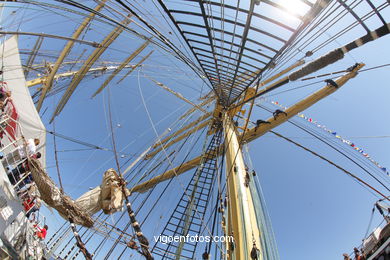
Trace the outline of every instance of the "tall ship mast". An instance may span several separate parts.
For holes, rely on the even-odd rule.
[[[390,183],[388,170],[389,136],[387,73],[389,69],[390,11],[388,0],[250,0],[246,1],[148,0],[125,1],[119,0],[43,0],[0,1],[0,107],[1,111],[0,222],[0,259],[215,259],[240,260],[314,259],[390,259]]]

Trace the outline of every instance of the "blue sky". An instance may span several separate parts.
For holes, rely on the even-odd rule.
[[[249,144],[251,158],[260,179],[272,222],[281,259],[341,259],[344,252],[351,252],[354,247],[360,244],[368,225],[372,208],[377,198],[336,168],[293,145],[269,133]],[[119,161],[124,164],[131,155],[139,154],[157,138],[149,120],[156,124],[158,135],[163,132],[190,106],[157,87],[143,75],[151,76],[194,101],[201,95],[200,90],[206,93],[206,88],[190,69],[165,52],[157,49],[140,72],[136,71],[120,84],[115,84],[125,72],[113,80],[110,89],[113,121],[118,148],[124,156]],[[380,69],[363,72],[335,93],[303,112],[361,147],[383,166],[390,166],[390,123],[388,111],[390,111],[389,66]],[[70,137],[111,149],[108,121],[107,90],[93,99],[89,98],[109,75],[99,75],[95,77],[89,76],[80,85],[59,117],[55,120],[57,132]],[[65,191],[74,198],[100,183],[103,171],[116,165],[111,151],[81,151],[59,152],[59,162]],[[390,37],[387,36],[351,52],[341,61],[324,69],[317,74],[345,69],[357,62],[365,62],[366,68],[389,63],[390,59],[389,49]],[[285,123],[275,130],[327,157],[375,186],[380,188],[367,174],[334,151],[323,145],[289,123]],[[164,195],[158,209],[143,227],[147,235],[158,234],[182,191],[181,186],[189,177],[191,171],[173,182],[170,193]],[[43,31],[50,33],[70,35],[78,19],[70,23],[68,17],[49,16],[45,19],[33,19],[31,23],[23,23],[20,28],[24,31]],[[124,32],[102,57],[103,61],[122,61],[143,42]],[[293,91],[277,94],[281,91],[303,85],[307,82],[296,82],[270,93],[268,98],[289,106],[325,84],[320,83]],[[52,125],[48,123],[55,104],[60,100],[60,94],[46,100],[42,111],[48,110],[41,116],[48,130],[52,130]],[[48,157],[47,162],[49,175],[57,181],[54,157],[52,136],[48,135],[47,141]],[[99,40],[112,29],[106,25],[95,22],[88,34],[88,39]],[[348,37],[340,39],[318,52],[314,58],[364,33],[357,29]],[[61,218],[44,209],[50,227],[49,236],[64,222]],[[57,40],[45,40],[42,49],[57,53],[65,43]],[[58,151],[86,148],[58,138]],[[270,117],[269,113],[255,107],[252,119]],[[32,48],[35,38],[25,37],[26,41],[21,43],[21,48]],[[81,53],[85,46],[76,45],[72,52],[71,58]],[[162,187],[158,187],[151,195],[150,201],[155,201]],[[201,147],[201,141],[192,152],[190,158],[197,155]],[[137,61],[155,47],[147,47],[135,61]],[[151,118],[149,119],[141,98],[141,91]],[[293,120],[309,127],[313,126],[299,118]],[[376,214],[371,229],[382,220]],[[47,19],[51,18],[59,24],[47,25]],[[93,248],[97,243],[90,242],[86,247]],[[363,161],[370,162],[351,149]],[[66,86],[70,82],[66,80],[59,84]],[[108,220],[113,222],[120,213]],[[277,109],[271,105],[264,103],[268,108]],[[330,141],[339,141],[328,135]],[[139,219],[147,213],[141,211]],[[200,114],[196,114],[189,121],[194,119]],[[367,137],[388,136],[377,138]]]

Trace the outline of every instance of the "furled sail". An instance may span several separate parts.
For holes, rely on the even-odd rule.
[[[53,181],[43,169],[40,164],[36,159],[30,159],[29,163],[32,175],[41,195],[41,199],[51,207],[57,210],[62,217],[66,219],[70,217],[73,219],[74,223],[88,227],[93,227],[94,222],[91,216],[102,209],[105,214],[112,214],[122,209],[124,198],[122,190],[122,183],[119,176],[114,169],[110,169],[105,172],[103,176],[103,180],[101,185],[85,193],[75,201],[65,194],[57,187]],[[128,191],[126,188],[126,196],[130,196]]]
[[[124,198],[120,179],[118,174],[112,168],[105,172],[102,184],[94,189],[83,194],[80,198],[75,201],[61,191],[45,171],[45,152],[46,130],[36,109],[26,84],[20,59],[17,37],[15,36],[7,40],[0,48],[4,50],[0,60],[0,64],[3,69],[2,74],[2,83],[11,93],[11,97],[7,106],[8,111],[6,111],[7,121],[2,130],[5,131],[8,138],[3,138],[3,144],[6,148],[5,153],[12,152],[18,141],[23,135],[25,139],[35,138],[39,138],[41,146],[39,148],[41,155],[41,160],[31,159],[29,161],[31,173],[40,193],[41,197],[45,203],[58,211],[60,215],[66,219],[70,217],[78,224],[88,227],[93,227],[93,222],[92,215],[101,210],[108,215],[122,209]]]
[[[120,178],[114,169],[109,169],[104,173],[103,180],[101,185],[85,193],[81,196],[75,201],[83,210],[91,215],[101,210],[106,214],[111,214],[116,212],[122,209],[124,198]],[[126,188],[127,197],[130,195]]]
[[[38,160],[34,159],[29,159],[29,166],[31,170],[31,173],[40,193],[42,200],[49,206],[57,210],[61,216],[67,219],[70,215],[76,224],[82,225],[86,227],[93,227],[93,222],[92,217],[79,206],[67,195],[61,192],[61,190],[57,187],[53,181],[43,169],[40,164]]]

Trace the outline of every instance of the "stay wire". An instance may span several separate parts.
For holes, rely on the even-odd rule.
[[[377,167],[375,167],[375,169],[373,164],[368,162],[365,158],[362,157],[354,151],[349,150],[348,151],[346,146],[342,144],[337,142],[337,140],[328,139],[328,141],[323,134],[319,133],[317,133],[309,128],[305,128],[301,123],[301,127],[302,127],[309,131],[310,131],[322,140],[327,140],[328,144],[332,145],[332,147],[338,147],[339,150],[342,151],[350,156],[349,160],[351,161],[355,161],[357,164],[357,161],[360,162],[360,166],[363,167],[363,165],[369,168],[375,172],[379,172],[379,168]],[[382,174],[378,175],[384,181],[390,184],[390,179],[389,181],[388,176],[384,176],[382,173],[384,172],[380,172]],[[365,172],[371,172],[366,169]]]
[[[104,238],[100,243],[95,249],[93,253],[96,257],[98,253],[98,252],[104,245],[107,241],[107,238]],[[110,249],[107,253],[106,255],[107,257],[107,254],[111,255],[111,253],[115,248],[119,242],[117,241],[122,237],[120,234]],[[122,218],[126,215],[126,211],[123,211],[119,218],[117,220],[114,226],[116,226]],[[126,231],[127,229],[131,223],[131,221],[129,220],[126,227],[121,230]],[[133,200],[131,203],[132,203],[137,200],[139,194],[137,194],[137,195]],[[108,215],[106,219],[109,217]]]
[[[116,146],[115,135],[113,127],[112,115],[111,108],[111,100],[110,87],[108,87],[107,90],[107,96],[108,110],[109,124],[111,135],[112,146],[116,164],[118,172],[118,173],[121,177],[121,171],[118,156]]]
[[[147,115],[154,131],[156,136],[158,137],[158,134],[152,119],[149,111],[147,107],[143,96],[139,78],[138,79],[138,86],[140,93],[141,99],[145,108]],[[181,187],[188,199],[191,200],[191,198],[188,194],[184,187],[183,183],[178,179],[176,180],[178,180]],[[167,157],[166,150],[163,145],[162,148],[164,149],[162,150],[165,155]],[[195,207],[195,213],[198,214],[199,217],[200,215],[197,209]],[[171,165],[173,169],[172,161],[168,159],[169,164]],[[174,172],[175,176],[179,176],[178,175],[174,169]],[[201,221],[201,222],[204,227],[204,221]],[[210,233],[209,229],[208,232]]]
[[[338,22],[338,21],[349,13],[344,9],[343,9],[332,19],[328,17],[335,14],[337,9],[338,9],[342,6],[338,5],[335,10],[331,11],[332,7],[328,8],[322,18],[315,24],[311,21],[312,27],[308,27],[308,31],[301,36],[291,47],[290,49],[285,52],[284,58],[278,61],[285,64],[301,52],[300,50],[304,49],[318,38],[317,34],[323,34],[334,24]],[[319,28],[319,29],[309,37],[307,37],[312,30]],[[302,39],[306,39],[298,48],[296,46]],[[330,42],[328,38],[326,41],[320,43],[320,45],[325,43],[329,44]],[[291,54],[287,54],[293,50],[298,50]],[[332,23],[328,22],[326,24],[327,19],[331,19]],[[325,23],[325,25],[320,28],[319,25]],[[312,49],[313,53],[317,51],[316,49]],[[333,7],[336,6],[336,3],[333,3]],[[292,48],[295,46],[296,49]],[[355,0],[352,4],[356,2]],[[338,33],[340,34],[342,32],[342,31]],[[340,16],[342,17],[337,17]]]
[[[319,80],[317,81],[316,81],[299,86],[281,91],[272,94],[268,94],[267,97],[271,97],[274,96],[288,92],[303,88],[324,82],[323,80]],[[345,70],[341,71],[339,71],[323,74],[311,77],[304,78],[299,81],[303,81],[315,79],[320,77],[324,77],[329,75],[343,73],[347,71]],[[364,69],[360,70],[359,73],[370,71],[382,68],[389,67],[390,65],[390,64],[383,64],[379,65]],[[334,79],[338,77],[339,76],[331,76],[333,77],[329,77],[329,79]]]
[[[139,214],[138,213],[141,209],[144,204],[145,206],[145,203],[148,199],[151,193],[154,189],[155,188],[152,188],[148,195],[143,201],[141,205],[137,210],[137,213],[135,214]],[[111,255],[113,249],[115,248],[116,244],[117,243],[115,243],[108,253],[107,255],[106,253],[106,258],[110,255]],[[181,150],[181,149],[186,142],[183,142],[183,143],[180,148],[179,150]],[[147,217],[146,216],[141,225],[146,221]],[[127,248],[124,248],[124,252],[123,250],[121,254],[122,255]],[[128,224],[125,228],[126,231],[129,226]],[[189,136],[185,139],[187,140],[190,136]],[[189,154],[188,152],[187,157]],[[192,116],[191,114],[190,118]],[[166,166],[169,167],[169,166],[170,165]],[[158,197],[161,198],[161,196]]]
[[[309,152],[323,160],[334,166],[348,175],[361,183],[365,185],[377,193],[384,198],[390,201],[390,199],[385,195],[363,180],[337,164],[333,162],[321,155],[298,143],[274,131],[270,130],[269,132],[270,132],[295,145]]]
[[[288,120],[289,123],[292,124],[310,135],[314,137],[318,140],[330,147],[342,155],[356,165],[373,178],[387,190],[390,192],[390,189],[375,176],[357,162],[349,156],[324,139],[319,137],[319,136],[312,132],[307,129],[304,128],[296,123],[291,121],[292,120]],[[257,104],[255,105],[269,112],[273,112],[272,111],[265,107]]]
[[[106,254],[105,257],[106,260],[111,255],[114,249],[115,249],[119,242],[122,237],[120,234]],[[108,240],[106,239],[103,241],[102,241],[98,247],[95,249],[96,255],[97,256],[99,248],[99,246],[100,246],[101,249],[105,243]],[[121,231],[122,232],[126,232],[129,227],[130,227],[131,223],[131,221],[129,220],[126,225]],[[125,210],[117,221],[119,223],[120,220],[126,215],[126,211]],[[133,203],[136,201],[137,201],[139,195],[138,193],[131,203]],[[134,213],[137,214],[138,212]]]
[[[331,43],[341,36],[350,31],[354,28],[360,25],[359,21],[355,21],[346,27],[335,34],[333,32],[332,37],[331,37],[326,41],[316,47],[313,51],[317,51],[321,49],[327,45]],[[371,17],[375,15],[375,11],[373,10],[372,10],[364,15],[360,16],[362,21],[364,22],[365,21]],[[336,23],[331,23],[329,24],[328,25],[328,29],[329,28],[335,24]],[[364,2],[362,0],[356,4],[355,7],[357,7],[360,3]],[[383,9],[384,8],[386,4],[383,4],[379,7]],[[348,12],[343,16],[345,16],[350,12]]]
[[[168,189],[173,180],[173,178],[171,178],[164,188],[162,192],[161,193],[157,195],[157,200],[154,202],[149,211],[143,219],[142,223],[141,221],[141,226],[146,222],[152,211],[153,211],[157,204],[163,196]],[[188,136],[184,142],[182,142],[178,151],[180,151],[186,143],[186,140],[189,139],[190,136]],[[188,152],[182,162],[180,166],[185,163],[186,160],[190,153],[191,152]],[[194,144],[193,143],[192,148],[194,148],[194,147],[200,139],[200,137],[198,137]],[[120,256],[123,255],[124,251],[128,249],[126,248],[125,247]],[[201,137],[205,129],[203,129],[201,134],[200,135]],[[169,164],[164,171],[164,172],[169,168]],[[191,148],[190,150],[192,150]]]
[[[59,137],[65,140],[75,143],[92,148],[93,149],[105,151],[114,151],[103,147],[102,147],[92,144],[76,139],[56,132],[53,127],[53,130],[55,131],[46,131],[46,133],[48,133],[54,136]]]
[[[372,209],[368,225],[366,232],[364,236],[364,238],[367,238],[367,236],[369,232],[373,219],[375,210],[375,204]]]
[[[133,171],[134,171],[142,164],[138,164],[134,169],[133,167]],[[125,214],[123,213],[121,217],[118,219],[122,219],[120,218]],[[103,242],[106,240],[101,241]],[[130,157],[129,161],[131,159]],[[125,162],[124,166],[126,164]],[[108,218],[107,216],[106,220]],[[147,165],[146,163],[145,166]],[[94,254],[96,251],[95,249],[95,251]],[[138,195],[137,196],[138,198]],[[98,246],[98,248],[99,248],[99,247]]]
[[[142,224],[146,221],[151,212],[154,208],[159,200],[160,200],[162,196],[165,192],[167,189],[169,185],[173,180],[175,178],[171,178],[169,181],[169,182],[162,192],[159,194],[158,198],[151,208],[151,209],[146,216],[143,221]],[[190,150],[192,150],[198,142],[206,129],[207,128],[204,128],[199,136],[192,146]],[[184,158],[179,166],[180,167],[185,163],[187,159],[190,154],[190,152],[188,152]],[[183,147],[186,142],[186,140],[181,144],[181,146],[179,150]],[[168,170],[169,164],[165,170],[166,172],[167,168]],[[189,136],[185,139],[188,139],[191,136]]]
[[[60,172],[59,164],[58,159],[58,152],[56,139],[56,135],[53,135],[54,151],[55,162],[56,166],[57,174],[60,186],[60,190],[62,194],[64,192],[63,183],[62,185],[62,180]],[[55,118],[53,121],[53,132],[56,132],[55,123]]]
[[[220,205],[219,204],[221,202],[222,198],[222,194],[224,191],[224,189],[221,189],[221,184],[223,167],[225,154],[225,148],[223,145],[222,149],[222,153],[221,158],[222,158],[220,166],[220,168],[216,170],[219,172],[219,176],[217,176],[218,180],[218,187],[216,201],[214,217],[211,232],[213,236],[215,229],[216,225],[218,229],[218,226],[220,225],[217,225],[218,211],[217,212],[218,204],[222,209],[222,205]],[[214,240],[210,240],[210,241],[208,244],[208,251],[206,251],[210,254],[213,241]],[[218,230],[217,229],[217,234],[218,234]],[[210,218],[212,216],[211,214]]]
[[[314,41],[318,36],[315,36],[320,33],[327,24],[320,28],[320,25],[326,21],[333,13],[337,15],[331,20],[337,21],[337,16],[347,11],[343,10],[337,14],[336,14],[336,10],[340,8],[340,5],[336,5],[335,1],[332,6],[327,8],[327,9],[322,15],[318,16],[302,31],[300,35],[290,47],[285,50],[283,57],[279,57],[278,63],[282,65],[287,63],[297,55],[298,55],[303,48]],[[316,33],[315,31],[310,37],[309,34],[316,29],[318,29]],[[337,7],[333,10],[331,9],[336,6]]]

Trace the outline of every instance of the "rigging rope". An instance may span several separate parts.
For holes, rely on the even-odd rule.
[[[58,158],[58,153],[56,139],[56,135],[53,135],[54,149],[54,153],[56,165],[57,173],[60,186],[61,193],[65,192],[64,191],[63,187],[62,180],[59,167]],[[53,132],[55,132],[55,121],[53,121]]]
[[[131,223],[136,233],[136,237],[141,245],[142,254],[144,255],[146,259],[150,260],[154,259],[151,254],[149,250],[149,242],[142,232],[140,226],[137,221],[135,217],[134,211],[132,209],[131,204],[128,198],[127,190],[126,186],[126,182],[123,178],[120,167],[116,148],[116,144],[115,139],[113,127],[111,108],[110,95],[110,88],[107,88],[108,96],[108,104],[109,122],[112,140],[113,149],[116,163],[119,175],[121,179],[122,183],[120,184],[122,188],[122,192],[124,196],[126,204],[127,211],[131,221]]]
[[[335,26],[335,24],[348,14],[347,10],[341,7],[341,5],[336,5],[337,2],[334,2],[332,7],[336,6],[336,7],[333,11],[331,6],[330,9],[329,7],[322,17],[323,18],[319,17],[319,21],[314,24],[314,21],[318,19],[312,20],[312,28],[308,27],[305,29],[306,33],[301,35],[300,39],[292,46],[296,46],[295,50],[298,50],[298,53],[289,55],[288,53],[293,49],[291,48],[285,52],[285,57],[280,61],[284,61],[278,65],[280,66],[284,63],[286,63],[298,54],[300,51],[319,38],[319,34],[325,34],[327,30]],[[327,45],[335,41],[335,39],[341,36],[352,29],[352,28],[357,26],[359,22],[355,22],[344,28],[337,34],[332,33],[332,37],[325,41],[319,43],[319,45],[311,50],[311,54],[315,52]],[[374,9],[364,16],[362,16],[362,21],[366,20],[375,14],[379,13],[379,10],[385,8],[387,4],[383,4]],[[358,6],[362,1],[356,0],[349,5],[351,6],[356,3],[356,4],[352,9]],[[296,47],[297,44],[304,39],[306,40],[300,46]],[[314,28],[318,30],[309,37],[310,32],[314,31]],[[337,15],[336,12],[336,10],[341,8],[341,10]],[[325,23],[323,27],[318,26],[323,23]],[[336,14],[332,19],[330,16]],[[326,23],[327,19],[333,22],[327,22]]]
[[[224,161],[225,153],[225,148],[223,145],[221,148],[222,150],[220,166],[218,170],[218,163],[216,172],[217,174],[216,178],[218,183],[218,187],[217,194],[215,201],[215,205],[214,210],[215,210],[214,215],[211,232],[212,236],[214,233],[216,225],[218,227],[217,219],[218,213],[224,214],[223,207],[222,198],[222,194],[224,190],[225,189],[221,190],[222,174]],[[208,254],[210,254],[213,241],[212,239],[208,244],[208,248],[207,250]],[[217,211],[218,207],[219,207],[221,211],[219,212]],[[213,215],[214,214],[210,214],[210,220]],[[218,151],[219,155],[220,151]],[[210,205],[212,205],[211,202]],[[219,177],[218,175],[219,172]],[[207,249],[207,244],[206,247]]]
[[[329,129],[315,120],[306,116],[302,113],[298,113],[297,116],[305,120],[318,128],[320,128],[328,133],[332,134],[333,137],[335,137],[341,141],[345,144],[349,145],[351,147],[356,151],[357,151],[377,167],[375,168],[380,170],[388,175],[389,175],[386,168],[382,166],[374,160],[366,153],[364,153],[362,149],[358,147],[352,142],[338,135],[337,132],[333,131],[334,130]],[[262,99],[266,101],[267,101],[278,107],[285,109],[284,110],[288,108],[282,105],[278,102],[272,101],[270,101],[265,98]],[[350,153],[351,155],[360,160],[362,158],[354,156],[357,154]],[[342,148],[344,147],[338,146]],[[343,149],[346,151],[348,150]],[[324,135],[323,138],[325,138]],[[381,136],[384,137],[386,136]]]
[[[152,119],[149,111],[146,105],[146,104],[142,91],[140,82],[140,78],[138,77],[138,87],[142,102],[150,122],[157,138],[159,138],[159,136]],[[190,202],[191,198],[187,191],[186,191],[184,186],[180,179],[177,179],[181,187],[188,199]],[[168,157],[167,153],[165,148],[162,145],[162,150],[164,155],[167,157]],[[172,168],[174,170],[174,168],[172,162],[169,158],[167,158],[169,164]],[[201,216],[196,208],[195,209],[194,208],[195,212],[198,216],[200,220],[202,218],[199,216]],[[201,220],[201,224],[205,226],[207,229],[208,233],[210,233],[211,234],[207,227],[207,226],[204,225],[204,221],[202,220]],[[175,171],[174,172],[174,173],[176,177],[178,176]],[[139,76],[140,71],[139,70],[138,74]],[[161,139],[160,141],[160,146],[161,144]],[[221,247],[220,250],[222,250]]]
[[[306,132],[325,144],[344,156],[345,157],[364,171],[368,174],[373,178],[387,190],[390,191],[390,189],[382,182],[375,176],[370,172],[349,156],[343,152],[338,149],[327,141],[321,138],[314,133],[305,128],[300,126],[296,123],[290,120],[286,121],[295,126]],[[263,106],[257,104],[255,105],[267,111],[271,112],[271,111]]]
[[[113,151],[106,148],[101,147],[96,145],[85,142],[77,139],[60,134],[54,131],[45,131],[48,133],[66,140],[79,144],[89,147],[93,149],[101,150],[106,151]]]
[[[155,207],[159,201],[162,197],[162,195],[166,192],[168,187],[172,182],[174,178],[171,178],[163,190],[159,195],[158,198],[152,206],[150,210],[145,217],[141,224],[142,226],[150,215],[152,211]],[[190,150],[191,151],[195,146],[200,139],[200,135],[201,137],[206,129],[207,128],[204,128],[201,133],[192,146]],[[180,165],[182,165],[186,162],[190,152],[187,152],[185,156]],[[185,138],[187,139],[183,141],[185,142],[182,142],[181,147],[180,146],[179,151],[186,143],[190,136],[190,135]],[[170,167],[169,165],[165,168],[164,173]]]
[[[373,187],[363,180],[345,169],[333,162],[323,156],[296,142],[274,131],[270,130],[270,132],[295,145],[309,152],[325,161],[339,169],[351,177],[368,187],[381,196],[385,199],[389,200],[390,202],[390,198],[389,198],[385,195]]]
[[[77,242],[77,245],[80,249],[84,255],[87,260],[92,260],[92,256],[85,247],[85,245],[82,241],[78,233],[72,218],[69,214],[69,219],[70,225]]]
[[[98,255],[103,246],[107,240],[108,237],[105,237],[99,244],[95,249],[93,253],[96,257]],[[115,242],[111,248],[106,255],[105,259],[108,259],[109,255],[110,256],[114,249],[117,245],[122,237],[120,234],[119,236],[115,241]],[[132,173],[137,170],[141,166],[143,162],[147,162],[141,167],[140,172],[144,166],[145,168],[149,162],[145,161],[144,161],[139,164],[138,164],[132,169],[131,173]],[[125,213],[126,212],[123,212],[114,225],[115,225],[124,217]],[[131,223],[130,220],[123,230],[124,233],[128,228],[130,225]],[[136,201],[138,198],[139,194],[137,194],[133,200]],[[122,165],[122,167],[127,164],[127,163],[130,159]],[[106,218],[107,219],[109,216],[106,217]],[[111,229],[109,232],[112,231]]]
[[[375,210],[375,206],[374,206],[371,212],[371,213],[368,226],[366,232],[364,236],[364,238],[367,238],[367,236],[369,232],[372,222]]]
[[[274,94],[268,94],[267,97],[271,97],[274,96],[288,92],[303,88],[314,85],[319,83],[323,83],[323,80],[319,80],[310,83],[299,86],[285,90],[273,93]],[[364,69],[360,70],[359,69],[359,73],[378,69],[390,66],[390,64],[381,64],[383,65],[379,65]],[[329,75],[341,73],[346,72],[344,71],[336,71],[338,72],[333,72],[316,76],[305,78],[298,81],[303,81],[312,79]],[[336,76],[333,76],[328,79],[335,79],[338,77]]]

